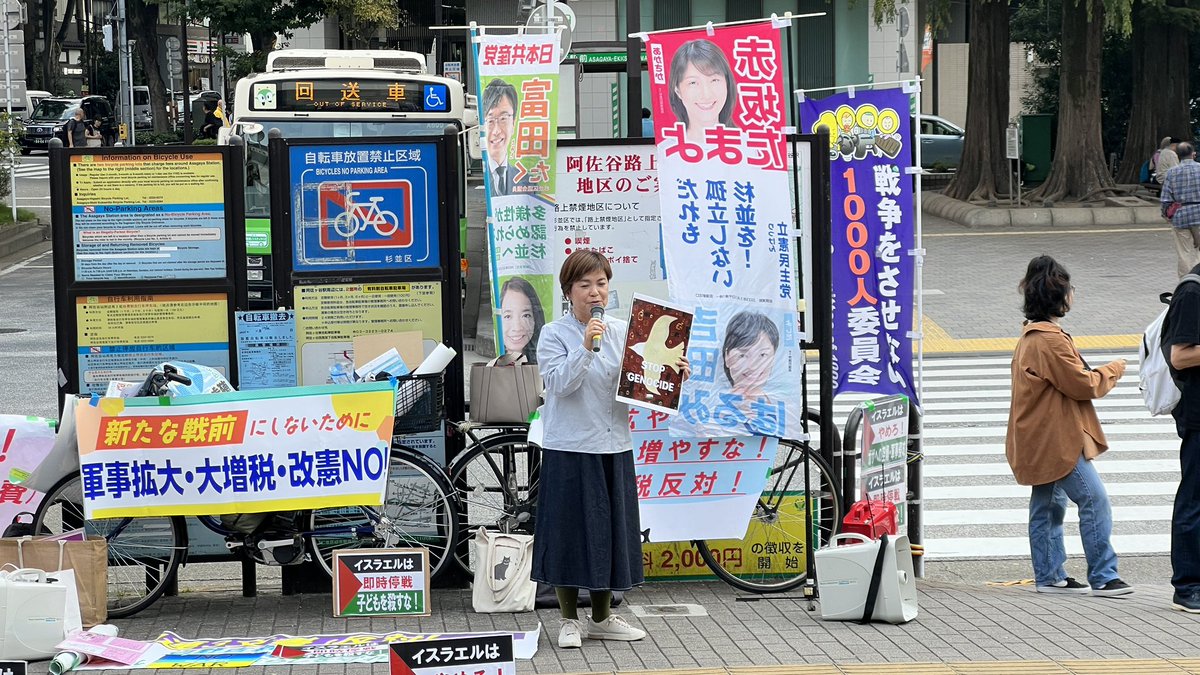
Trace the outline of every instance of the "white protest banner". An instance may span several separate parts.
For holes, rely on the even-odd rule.
[[[692,377],[684,388],[679,415],[670,423],[673,436],[758,435],[801,438],[801,362],[793,272],[793,226],[784,132],[786,95],[782,80],[782,55],[779,30],[766,21],[714,29],[650,33],[647,48],[662,193],[663,243],[671,301],[696,306],[688,357],[692,364]]]
[[[663,298],[668,294],[661,248],[659,182],[655,147],[650,143],[603,142],[570,140],[561,142],[558,148],[557,208],[551,241],[557,270],[572,251],[580,249],[597,251],[607,257],[613,269],[607,314],[628,321],[634,293]]]
[[[903,533],[907,520],[907,453],[909,413],[909,398],[901,394],[883,398],[865,401],[859,405],[863,412],[862,436],[861,499],[887,501],[895,505],[897,513],[897,525]]]
[[[85,515],[88,519],[123,517],[251,513],[382,504],[388,469],[396,393],[390,381],[191,396],[172,399],[148,398],[103,398],[76,406],[76,420]]]
[[[773,465],[778,444],[777,439],[764,437],[705,438],[689,439],[671,438],[667,426],[668,414],[656,411],[631,407],[630,417],[641,523],[645,540],[651,543],[705,539],[740,539],[746,534],[749,519]]]
[[[535,364],[537,336],[546,316],[556,316],[551,309],[557,296],[554,261],[548,236],[555,220],[556,139],[558,118],[560,42],[556,33],[541,35],[483,35],[475,38],[482,141],[487,202],[488,243],[497,353],[520,352]]]
[[[43,494],[21,485],[47,456],[55,443],[56,421],[44,418],[19,415],[0,415],[0,531],[10,524],[19,513],[36,511]]]

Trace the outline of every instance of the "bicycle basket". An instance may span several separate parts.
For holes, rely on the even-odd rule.
[[[444,415],[444,396],[443,373],[427,375],[418,375],[398,380],[398,390],[396,396],[396,410],[393,435],[403,435],[433,431],[439,428]]]

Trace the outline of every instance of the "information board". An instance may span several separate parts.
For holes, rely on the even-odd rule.
[[[272,311],[268,312],[236,312],[235,319],[238,369],[240,376],[241,390],[297,386],[297,369],[295,315],[294,311]]]
[[[246,309],[246,264],[243,198],[243,159],[240,147],[192,147],[51,148],[49,160],[54,267],[58,400],[66,394],[105,394],[110,381],[141,383],[153,368],[167,361],[189,362],[218,369],[235,387],[239,386],[235,356],[234,311]]]
[[[300,381],[302,385],[324,384],[330,381],[330,367],[343,358],[353,363],[353,338],[357,336],[395,332],[418,331],[422,333],[426,354],[443,339],[442,322],[442,289],[437,282],[410,282],[404,283],[313,284],[297,286],[294,291],[296,319],[296,343],[298,351]],[[407,364],[411,370],[420,364]]]
[[[564,140],[560,142],[557,155],[557,208],[552,239],[556,271],[570,252],[580,249],[594,250],[606,256],[614,269],[607,312],[627,320],[634,292],[660,298],[668,297],[661,249],[659,183],[653,139],[621,139],[613,142]]]
[[[291,221],[293,243],[293,271],[304,272],[437,268],[440,263],[437,147],[431,143],[289,146]]]
[[[333,616],[428,616],[430,612],[429,595],[430,585],[428,549],[413,549],[335,550],[333,560]]]
[[[228,376],[230,365],[229,322],[229,299],[223,293],[184,293],[179,294],[121,295],[90,295],[75,297],[75,316],[79,393],[104,393],[111,380],[142,382],[152,367],[169,360],[181,360],[212,367]]]
[[[223,156],[216,152],[183,152],[175,154],[84,154],[70,157],[71,227],[74,250],[74,280],[87,281],[224,278],[226,274],[226,216]]]

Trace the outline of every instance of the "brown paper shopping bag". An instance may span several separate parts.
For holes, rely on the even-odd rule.
[[[0,565],[11,563],[19,568],[30,568],[43,570],[49,574],[61,570],[74,570],[83,625],[86,629],[107,621],[107,541],[102,537],[90,536],[84,541],[48,541],[29,538],[0,538]]]

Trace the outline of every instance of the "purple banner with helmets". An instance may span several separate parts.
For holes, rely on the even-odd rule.
[[[824,125],[830,132],[832,244],[833,322],[835,395],[850,392],[878,395],[905,394],[917,404],[913,378],[912,339],[915,294],[914,245],[914,206],[912,180],[907,171],[913,157],[909,94],[895,88],[834,95],[819,100],[805,99],[799,108],[803,132],[814,133]]]

